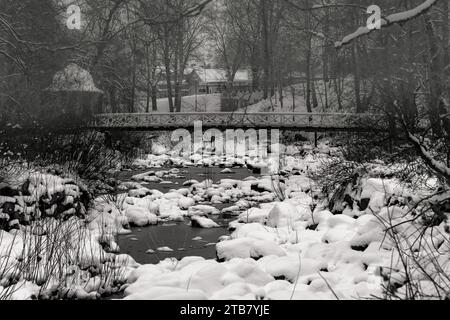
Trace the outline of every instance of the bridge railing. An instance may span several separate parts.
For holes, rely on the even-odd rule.
[[[366,114],[332,113],[230,113],[219,112],[215,113],[154,113],[132,114],[100,114],[95,116],[92,125],[94,128],[125,129],[163,129],[184,128],[193,127],[194,122],[198,121],[202,122],[203,127],[222,127],[269,128],[292,128],[355,129],[384,127],[382,115]]]

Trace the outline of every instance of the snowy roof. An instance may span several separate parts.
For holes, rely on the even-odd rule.
[[[88,92],[102,93],[104,92],[97,88],[94,83],[93,78],[90,73],[86,70],[80,67],[76,63],[72,63],[67,66],[63,70],[58,72],[54,75],[52,84],[45,90],[54,92],[65,91]]]
[[[251,79],[251,75],[250,77],[249,71],[245,70],[240,70],[236,73],[234,81],[250,81]]]
[[[225,70],[221,69],[206,69],[200,68],[194,71],[196,72],[196,73],[200,79],[200,81],[204,83],[219,82],[226,82],[227,80],[227,73]],[[245,70],[240,70],[236,73],[234,81],[250,81],[249,71]]]

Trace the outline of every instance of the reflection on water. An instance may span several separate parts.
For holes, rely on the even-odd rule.
[[[221,216],[211,217],[221,228],[208,229],[196,228],[192,228],[187,220],[185,223],[170,223],[157,225],[144,228],[132,228],[132,234],[119,237],[119,245],[121,249],[121,253],[126,253],[133,257],[138,263],[145,264],[155,264],[167,258],[172,258],[181,259],[187,256],[200,256],[206,259],[214,259],[216,255],[215,245],[220,237],[229,234],[227,229],[230,219],[225,219]],[[258,177],[245,168],[233,168],[231,173],[221,174],[222,168],[212,168],[192,167],[180,169],[180,177],[167,179],[169,183],[165,184],[157,183],[144,183],[143,185],[150,189],[156,189],[165,193],[173,189],[181,189],[185,181],[194,179],[201,182],[206,179],[210,179],[217,183],[221,179],[229,179],[242,180],[250,176]],[[152,170],[139,170],[141,171],[125,172],[121,173],[117,178],[123,181],[129,181],[133,175],[138,174]],[[233,204],[211,204],[219,210],[232,205]],[[166,247],[174,250],[169,252],[159,251],[156,249]],[[163,171],[170,170],[170,167],[158,169],[153,169],[153,171]]]
[[[155,264],[167,258],[172,258],[181,259],[187,256],[200,256],[209,259],[216,258],[215,244],[220,236],[229,234],[226,228],[203,229],[190,227],[187,223],[178,223],[176,224],[166,224],[139,229],[134,229],[132,234],[122,237],[119,242],[122,252],[131,255],[138,263],[145,264]],[[171,252],[163,252],[156,250],[163,247],[168,247],[174,251]],[[151,249],[155,253],[146,253]]]

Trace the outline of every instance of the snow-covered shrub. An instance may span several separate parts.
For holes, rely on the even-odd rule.
[[[74,217],[66,221],[49,218],[36,221],[29,226],[12,233],[0,231],[0,285],[0,299],[12,299],[19,291],[24,299],[34,298],[38,299],[69,299],[73,298],[84,299],[97,298],[102,294],[116,292],[125,281],[128,265],[135,265],[134,261],[124,259],[120,260],[120,256],[114,256],[104,251],[95,232],[87,228],[84,222]],[[32,291],[21,285],[25,282],[33,284]]]
[[[287,199],[286,191],[286,187],[282,181],[281,183],[279,176],[273,176],[272,175],[271,180],[272,189],[274,193],[279,201],[283,201]]]
[[[353,199],[352,194],[354,194],[358,184],[360,177],[366,173],[364,166],[361,166],[354,162],[346,161],[340,158],[332,158],[323,162],[322,165],[318,171],[312,173],[312,177],[322,189],[322,193],[328,198],[329,207],[332,212],[342,212],[344,209],[344,202],[353,207]]]
[[[110,170],[116,170],[129,160],[126,153],[115,150],[112,142],[107,135],[96,132],[80,132],[59,134],[55,132],[42,130],[42,132],[34,135],[19,135],[5,136],[3,140],[6,148],[11,155],[9,156],[0,154],[0,158],[8,160],[13,159],[18,159],[31,163],[34,167],[45,168],[50,167],[54,172],[49,172],[58,174],[62,172],[74,174],[87,181],[103,179]]]
[[[385,233],[384,239],[396,252],[392,261],[391,267],[382,270],[382,275],[384,279],[385,296],[379,298],[396,300],[401,299],[413,300],[432,299],[450,299],[450,227],[448,219],[450,215],[450,190],[441,190],[430,196],[418,199],[413,203],[401,209],[395,206],[385,207],[380,213],[375,215]]]
[[[14,177],[9,177],[5,174],[0,187],[0,299],[28,299],[32,298],[47,299],[84,299],[97,298],[101,295],[117,292],[126,279],[127,267],[136,263],[131,259],[111,254],[119,251],[115,237],[128,222],[118,216],[117,221],[112,224],[104,222],[113,217],[113,212],[103,212],[96,215],[97,219],[93,220],[86,216],[88,205],[91,205],[91,197],[86,186],[77,177],[64,173],[62,169],[55,166],[50,173],[33,169],[9,171]],[[118,195],[110,195],[117,212],[123,204],[123,199]]]
[[[126,276],[129,267],[135,266],[135,262],[128,256],[117,256],[112,254],[119,251],[115,236],[126,231],[122,228],[128,224],[126,217],[122,215],[118,208],[122,200],[118,200],[114,204],[103,202],[90,209],[87,214],[77,215],[75,211],[58,214],[59,209],[46,209],[45,205],[56,199],[62,199],[59,205],[75,205],[80,188],[57,176],[34,174],[26,179],[28,188],[37,200],[43,203],[24,213],[31,216],[25,223],[18,223],[8,232],[0,230],[0,299],[28,299],[32,298],[45,299],[90,299],[117,292],[126,281]],[[33,201],[33,196],[26,196],[25,200],[16,200],[20,202]],[[54,196],[62,191],[65,197]]]

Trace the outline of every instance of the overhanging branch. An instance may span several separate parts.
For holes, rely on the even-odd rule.
[[[382,19],[381,24],[381,28],[385,28],[395,24],[403,23],[413,19],[425,13],[440,0],[427,0],[420,5],[410,10],[390,15]],[[348,35],[344,37],[342,41],[336,42],[335,48],[338,49],[348,44],[361,37],[370,34],[378,29],[370,29],[366,26],[367,27],[361,27],[353,33]]]

